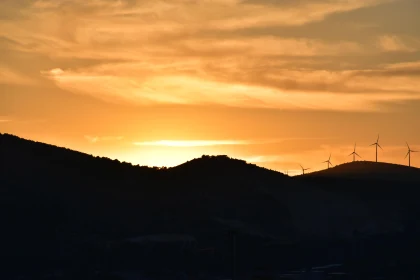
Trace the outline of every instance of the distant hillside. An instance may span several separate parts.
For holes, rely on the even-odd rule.
[[[328,178],[339,178],[343,179],[347,178],[354,179],[372,180],[389,181],[419,182],[420,182],[420,169],[418,168],[405,166],[396,164],[365,161],[357,161],[343,164],[327,169],[320,171],[309,173],[301,176],[311,178],[317,177]]]
[[[283,180],[290,177],[279,172],[261,167],[247,162],[243,160],[231,158],[225,155],[211,156],[204,155],[200,158],[194,159],[172,168],[170,168],[171,172],[177,173],[181,176],[198,176],[201,178],[210,178],[208,179],[219,177],[225,180],[229,178],[236,181],[251,180]]]
[[[60,169],[73,168],[77,166],[78,172],[82,172],[86,176],[133,176],[168,173],[167,170],[171,170],[171,173],[178,173],[183,176],[208,176],[213,177],[222,176],[226,179],[226,176],[238,178],[239,174],[243,177],[264,175],[282,177],[289,177],[282,173],[264,168],[238,159],[229,158],[228,156],[210,156],[204,155],[200,158],[194,159],[172,168],[163,168],[133,165],[130,163],[114,160],[104,157],[95,157],[91,155],[65,148],[25,139],[9,134],[0,134],[0,150],[2,151],[3,157],[8,159],[8,165],[18,166],[22,168],[31,165],[30,170],[34,171],[39,168],[49,165],[59,165]]]
[[[27,272],[56,268],[93,273],[97,269],[161,271],[192,268],[206,270],[210,267],[226,277],[229,273],[230,245],[229,233],[233,231],[237,233],[239,267],[243,273],[239,279],[247,279],[253,269],[259,265],[290,266],[328,261],[334,249],[334,261],[346,259],[355,238],[393,238],[400,235],[416,236],[420,228],[420,207],[417,200],[417,183],[405,179],[397,182],[386,178],[417,177],[418,169],[390,165],[358,162],[303,176],[292,177],[226,156],[204,156],[172,168],[156,168],[142,167],[90,155],[5,134],[0,134],[0,219],[2,223],[0,234],[0,256],[7,260],[11,275],[1,278],[8,279],[23,266]],[[401,254],[390,252],[375,256],[376,259]],[[398,243],[398,250],[417,247]],[[73,275],[64,279],[95,279]],[[396,238],[399,243],[410,239],[406,238]],[[29,276],[27,279],[44,279]],[[131,240],[141,240],[134,244]]]
[[[40,176],[47,175],[43,172],[47,171],[50,176],[67,175],[72,172],[74,176],[83,176],[86,178],[95,178],[110,179],[135,177],[141,175],[150,176],[156,173],[156,168],[152,168],[144,166],[135,166],[130,163],[113,160],[103,157],[97,157],[69,149],[47,144],[24,139],[8,134],[0,134],[0,149],[3,160],[7,160],[6,167],[10,175],[15,173],[18,175],[22,172],[31,173],[31,176]]]

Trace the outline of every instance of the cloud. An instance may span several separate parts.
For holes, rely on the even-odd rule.
[[[34,79],[30,77],[28,77],[13,70],[8,67],[2,66],[0,64],[0,84],[7,84],[28,85],[36,85],[37,81]]]
[[[329,1],[321,0],[319,1],[241,1],[242,5],[235,5],[236,12],[231,16],[211,22],[210,25],[215,28],[226,29],[234,29],[252,27],[276,25],[301,25],[316,21],[319,21],[332,14],[354,10],[365,7],[373,6],[391,1],[374,0],[366,1],[355,0],[345,1]]]
[[[331,56],[338,55],[342,53],[363,53],[363,48],[358,43],[352,42],[326,43],[320,40],[310,39],[281,38],[273,36],[260,36],[253,38],[242,38],[215,40],[213,38],[205,39],[200,38],[196,39],[188,39],[181,42],[180,44],[189,50],[199,54],[214,53],[232,53],[230,54],[244,53],[253,57],[274,56],[316,56],[327,55]]]
[[[108,101],[126,102],[142,105],[149,105],[166,103],[195,105],[212,104],[237,107],[255,108],[298,109],[343,111],[372,111],[380,109],[380,103],[398,101],[420,99],[418,78],[403,77],[405,84],[401,84],[401,79],[397,77],[385,80],[381,77],[373,77],[369,71],[339,71],[335,72],[318,70],[314,71],[306,70],[277,70],[277,72],[254,74],[246,68],[243,72],[245,78],[250,75],[249,79],[238,78],[236,73],[221,78],[216,70],[212,72],[204,68],[202,73],[177,74],[172,72],[170,65],[164,70],[151,67],[149,74],[147,67],[137,64],[124,64],[104,66],[83,70],[78,72],[67,70],[55,69],[43,72],[44,75],[55,81],[58,86],[66,90],[95,96]],[[191,66],[197,69],[204,66],[192,62],[190,66],[185,64],[187,73]],[[231,67],[240,73],[240,67]]]
[[[114,137],[116,136],[101,136],[103,137],[95,136],[85,135],[84,138],[91,143],[94,143],[108,141],[119,141],[123,139],[125,137],[120,136]]]
[[[177,147],[200,147],[212,146],[235,145],[245,145],[250,144],[252,143],[248,141],[234,140],[161,140],[157,141],[135,142],[132,144],[139,146],[154,146]]]
[[[420,62],[412,62],[408,63],[400,63],[384,65],[379,69],[375,69],[351,71],[349,73],[349,78],[354,86],[362,86],[370,88],[375,88],[379,91],[392,91],[396,93],[412,93],[411,96],[417,99],[420,94]]]
[[[413,45],[415,44],[415,46],[410,46],[397,36],[393,35],[386,35],[379,37],[378,42],[379,47],[384,51],[389,52],[414,52],[420,50],[420,41],[415,41]]]
[[[269,1],[250,2],[246,1],[200,1],[199,5],[194,1],[109,1],[105,0],[85,1],[67,1],[45,0],[34,2],[31,6],[28,1],[18,1],[10,7],[11,12],[20,10],[24,18],[16,16],[15,21],[0,22],[0,36],[22,43],[21,50],[43,53],[54,56],[81,57],[104,57],[114,56],[137,58],[149,53],[160,54],[173,54],[174,44],[189,38],[204,37],[213,32],[217,34],[212,43],[219,40],[221,32],[239,30],[261,26],[281,26],[300,25],[324,19],[328,15],[386,3],[389,0],[307,1],[299,1],[295,3],[288,1],[278,1],[274,4]],[[249,44],[267,48],[272,43],[276,43],[273,49],[284,48],[290,51],[294,49],[289,46],[295,42],[285,40],[277,42],[258,40]],[[307,52],[307,42],[297,41],[296,51]],[[230,42],[223,43],[235,47],[239,43],[233,40],[234,45]],[[229,34],[229,39],[236,34]]]
[[[399,63],[384,65],[381,69],[354,71],[353,74],[355,76],[362,75],[360,76],[381,77],[389,78],[396,77],[404,77],[409,78],[411,77],[416,78],[420,76],[420,61],[413,61],[411,62],[407,62]]]
[[[9,47],[28,53],[41,53],[52,58],[56,65],[42,69],[41,74],[56,83],[60,88],[76,93],[86,94],[111,102],[125,102],[138,105],[173,104],[205,105],[210,104],[249,108],[350,111],[373,111],[382,109],[382,104],[417,99],[420,94],[413,70],[405,76],[398,77],[380,65],[361,67],[365,59],[377,56],[378,51],[409,52],[416,50],[416,39],[398,35],[379,35],[378,40],[362,41],[353,38],[333,41],[324,39],[321,33],[317,39],[312,34],[281,36],[276,31],[287,27],[309,25],[323,20],[330,16],[391,2],[387,0],[357,0],[335,1],[320,0],[280,1],[265,0],[257,1],[199,1],[180,0],[168,1],[121,0],[69,1],[38,0],[34,2],[19,1],[8,7],[21,8],[20,16],[13,14],[14,20],[0,21],[0,35],[9,41],[19,42]],[[272,33],[247,33],[242,31],[269,26]],[[81,62],[88,59],[97,61],[94,66],[87,67]],[[375,74],[381,71],[391,75],[391,80]],[[71,69],[59,62],[73,60]],[[325,70],[325,64],[334,65],[335,70]],[[113,60],[124,63],[106,63]]]
[[[292,140],[325,139],[323,138],[280,138],[276,139],[259,139],[237,140],[163,140],[151,141],[135,142],[132,144],[139,146],[154,146],[177,147],[195,147],[218,146],[243,145],[257,145],[272,144],[281,143],[288,140]]]

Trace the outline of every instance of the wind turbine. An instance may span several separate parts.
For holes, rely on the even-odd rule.
[[[302,174],[304,175],[306,170],[309,170],[311,168],[303,168],[303,167],[301,164],[300,166],[302,170]]]
[[[355,157],[356,155],[361,158],[361,156],[356,153],[356,142],[354,146],[354,150],[350,155],[349,153],[349,157],[351,155],[353,155],[353,163],[355,161]]]
[[[331,152],[328,160],[323,162],[323,163],[327,163],[327,168],[329,169],[331,164],[331,166],[333,166],[330,160],[331,158]]]
[[[378,142],[379,142],[379,135],[378,133],[378,137],[376,142],[370,145],[371,146],[375,145],[376,151],[376,162],[378,162],[378,147],[382,149],[380,150],[383,150],[381,146],[380,146]]]
[[[417,151],[411,150],[407,142],[406,142],[408,149],[408,151],[405,157],[406,159],[408,155],[409,163],[408,165],[410,168],[411,164],[411,152],[419,152]]]

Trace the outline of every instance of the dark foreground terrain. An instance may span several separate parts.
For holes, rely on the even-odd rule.
[[[163,169],[134,166],[4,134],[0,134],[0,252],[1,258],[0,279],[231,279],[234,270],[238,279],[410,279],[420,276],[419,202],[420,169],[380,163],[358,162],[343,165],[324,171],[291,178],[283,174],[223,156],[212,157],[204,156],[173,168]]]

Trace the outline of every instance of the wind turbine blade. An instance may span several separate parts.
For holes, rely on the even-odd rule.
[[[378,144],[378,147],[382,150],[384,149]]]
[[[407,142],[406,143],[406,144],[409,150],[410,150],[410,148]]]
[[[378,133],[377,142],[378,144],[379,139],[379,135]]]
[[[377,143],[372,143],[374,144],[368,145],[370,146],[377,145]]]
[[[354,154],[361,158],[362,157],[358,154],[356,153]]]
[[[330,152],[329,161],[331,158],[331,154]]]
[[[354,153],[353,151],[352,153],[347,156],[350,156],[354,154]]]
[[[420,151],[416,151],[410,150],[410,152],[418,152]]]
[[[300,164],[299,164],[302,169],[304,169],[302,165]]]
[[[407,158],[407,157],[411,151],[409,150],[406,155],[404,159]]]

